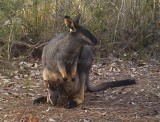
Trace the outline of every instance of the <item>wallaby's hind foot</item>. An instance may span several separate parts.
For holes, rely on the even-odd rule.
[[[65,83],[68,79],[69,78],[63,78],[63,80]]]
[[[68,109],[74,108],[78,106],[77,102],[73,100],[74,101],[69,101],[64,107]]]
[[[82,93],[82,94],[78,96],[72,100],[67,103],[64,107],[68,109],[74,108],[83,103],[84,101],[84,93]]]

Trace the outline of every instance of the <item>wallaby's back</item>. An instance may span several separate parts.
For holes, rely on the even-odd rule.
[[[56,43],[63,38],[64,38],[67,33],[62,33],[57,35],[49,41],[47,45],[45,45],[45,46],[42,53],[42,64],[43,68],[48,67],[48,68],[53,66],[49,66],[52,65],[47,63],[48,57],[52,58],[52,54],[51,56],[52,53],[49,52],[52,52],[53,48],[52,46],[56,45],[54,44]]]

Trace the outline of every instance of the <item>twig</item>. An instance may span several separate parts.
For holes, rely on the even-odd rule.
[[[117,23],[115,29],[115,33],[114,40],[115,42],[117,31],[117,30],[120,18],[120,13],[122,10],[124,4],[124,0],[122,0],[121,8],[120,9],[118,15],[118,16],[117,20],[118,18]]]
[[[8,60],[10,60],[10,54],[11,50],[12,38],[12,30],[10,26],[10,28],[9,38],[8,41],[9,41],[8,44]]]

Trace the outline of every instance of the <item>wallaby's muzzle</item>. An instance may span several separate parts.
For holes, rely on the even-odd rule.
[[[98,42],[98,41],[95,36],[91,41],[92,41],[92,45],[95,46]]]

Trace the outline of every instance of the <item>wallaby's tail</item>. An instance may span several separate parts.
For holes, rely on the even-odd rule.
[[[99,84],[95,85],[94,85],[88,81],[86,81],[87,91],[92,92],[96,92],[107,89],[107,88],[111,88],[116,87],[125,86],[129,85],[136,84],[136,81],[133,79],[127,79],[125,80],[121,80],[109,82],[103,82]]]

